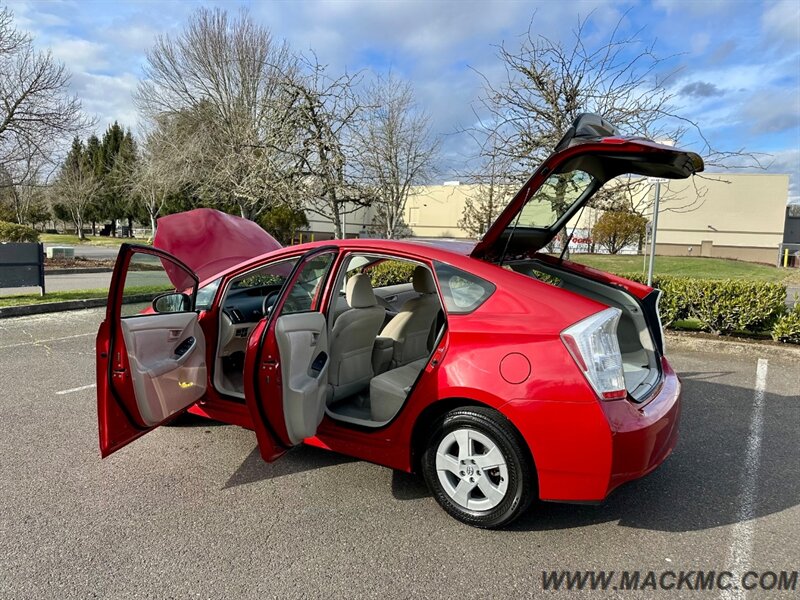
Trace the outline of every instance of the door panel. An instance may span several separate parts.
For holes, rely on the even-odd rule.
[[[288,437],[293,444],[298,444],[304,439],[314,435],[324,415],[327,392],[327,377],[329,361],[326,318],[321,313],[312,312],[285,315],[278,318],[275,325],[275,334],[279,353],[282,384],[282,401]]]
[[[206,391],[207,381],[204,335],[199,325],[197,312],[168,314],[154,314],[122,319],[120,323],[129,361],[139,415],[145,425],[150,426],[158,424],[201,398]]]
[[[110,287],[106,316],[100,327],[96,343],[98,420],[101,456],[105,457],[150,431],[179,412],[189,407],[204,396],[207,383],[204,336],[194,309],[198,282],[195,274],[176,258],[164,252],[148,247],[124,244],[120,248]]]
[[[245,363],[245,398],[252,417],[262,458],[269,462],[279,457],[289,448],[314,435],[323,417],[327,391],[328,354],[327,323],[321,311],[324,296],[330,293],[330,276],[338,251],[335,247],[321,247],[302,255],[284,284],[269,316],[260,322],[249,337]]]

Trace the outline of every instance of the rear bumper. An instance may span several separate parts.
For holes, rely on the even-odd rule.
[[[540,500],[559,502],[602,502],[616,488],[626,482],[642,477],[657,468],[676,447],[681,409],[681,382],[666,360],[662,360],[662,379],[658,386],[644,402],[637,404],[627,400],[599,401],[595,398],[579,401],[535,401],[520,399],[508,403],[501,409],[519,429],[531,449],[537,471]],[[586,394],[593,394],[586,384]]]
[[[677,444],[681,407],[681,382],[667,360],[662,358],[662,380],[658,388],[646,401],[639,405],[625,401],[601,403],[612,433],[611,458],[611,470],[606,495],[623,483],[642,477],[657,468],[671,453]]]

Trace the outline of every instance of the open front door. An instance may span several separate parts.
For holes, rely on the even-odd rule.
[[[96,343],[97,363],[98,423],[101,455],[105,457],[150,431],[201,399],[206,391],[207,379],[204,335],[199,325],[195,304],[198,281],[193,272],[177,259],[164,252],[148,247],[123,244],[120,249],[111,282],[106,317],[99,330]]]
[[[244,371],[246,401],[252,416],[262,458],[269,462],[278,458],[289,448],[314,435],[324,415],[327,395],[329,355],[326,317],[322,312],[322,301],[337,252],[337,248],[323,247],[309,252],[299,259],[281,291],[267,318],[261,321],[249,338]]]

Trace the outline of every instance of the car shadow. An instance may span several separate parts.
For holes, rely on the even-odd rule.
[[[615,521],[621,526],[670,532],[688,532],[732,524],[739,521],[740,498],[754,394],[751,388],[721,384],[716,380],[727,373],[682,373],[684,397],[678,446],[666,462],[648,476],[621,486],[603,503],[596,505],[564,504],[537,501],[526,514],[510,526],[510,530],[529,531],[573,528]],[[757,478],[755,517],[769,515],[800,504],[800,396],[784,396],[768,393],[764,397],[764,415],[759,468]],[[300,446],[272,464],[264,463],[256,447],[225,483],[226,488],[351,462],[356,459],[307,446]],[[392,496],[402,502],[431,496],[421,476],[393,470],[390,487]],[[375,486],[386,486],[385,479],[375,479]]]
[[[257,445],[248,455],[237,469],[229,478],[223,487],[225,489],[303,472],[353,462],[357,460],[336,453],[307,446],[300,446],[291,450],[275,462],[269,463],[263,462]]]
[[[739,510],[754,397],[753,389],[720,384],[710,373],[683,373],[683,408],[678,446],[666,462],[648,476],[621,486],[601,505],[575,505],[538,502],[510,529],[523,530],[542,530],[578,527],[617,520],[621,526],[670,532],[696,531],[739,522]],[[763,429],[759,466],[757,472],[755,518],[782,511],[800,503],[800,429],[797,425],[800,408],[800,396],[784,396],[768,393],[764,397]]]

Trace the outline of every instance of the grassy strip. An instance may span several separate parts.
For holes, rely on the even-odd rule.
[[[772,266],[727,259],[695,257],[678,257],[656,256],[654,271],[656,275],[667,275],[684,277],[714,279],[740,279],[784,283],[800,283],[800,269],[783,269]],[[643,265],[644,258],[640,255],[573,254],[570,260],[612,273],[628,273],[645,272]]]
[[[84,240],[80,240],[76,234],[40,234],[39,238],[41,242],[60,245],[85,245],[111,247],[117,247],[123,243],[132,243],[146,245],[150,245],[152,241],[145,238],[119,238],[95,236],[89,236]]]
[[[99,289],[91,289],[48,292],[44,297],[37,294],[28,294],[8,296],[0,296],[0,307],[21,306],[36,304],[42,304],[74,300],[78,300],[100,298],[106,298],[109,290],[101,288]],[[163,286],[138,286],[134,287],[127,287],[124,292],[125,296],[132,296],[150,294],[155,295],[169,290],[165,290]]]
[[[4,296],[0,297],[0,307],[19,306],[57,302],[73,300],[78,300],[107,297],[108,293],[108,289],[87,289],[85,290],[73,290],[48,293],[44,296],[37,294],[29,294],[10,296]]]

